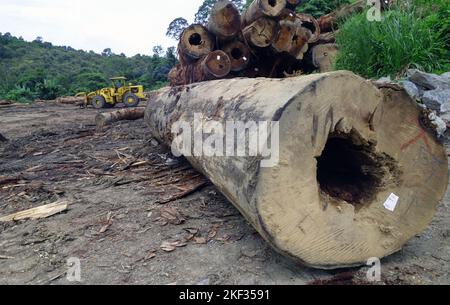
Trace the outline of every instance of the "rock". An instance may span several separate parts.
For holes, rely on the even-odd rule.
[[[430,112],[429,118],[431,122],[434,126],[436,130],[438,137],[442,137],[445,133],[447,129],[447,125],[445,121],[441,118],[436,115],[436,113],[432,112],[431,114]]]
[[[442,103],[440,111],[442,115],[443,114],[450,113],[450,102],[447,102],[443,104]]]
[[[443,114],[439,117],[445,122],[447,123],[445,124],[450,124],[450,112]]]
[[[403,81],[401,81],[400,84],[406,91],[414,100],[419,100],[421,95],[420,92],[419,88],[412,82],[407,80]]]
[[[416,69],[411,69],[407,71],[408,79],[415,84],[423,87],[429,90],[442,89],[450,89],[450,80],[444,77],[434,74],[427,73],[420,71]]]
[[[446,112],[446,108],[442,109],[444,104],[450,103],[450,89],[448,90],[436,90],[426,91],[424,94],[422,98],[422,102],[430,109],[439,112],[437,113],[442,113]]]
[[[390,76],[386,76],[388,77],[382,77],[374,82],[377,84],[392,83],[392,80]]]
[[[450,72],[449,72],[442,74],[441,77],[448,80],[450,83]]]

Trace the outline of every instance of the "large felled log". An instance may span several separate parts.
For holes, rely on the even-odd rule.
[[[192,165],[207,176],[218,189],[239,209],[262,236],[281,253],[298,261],[319,268],[334,268],[366,264],[368,259],[374,257],[382,258],[399,250],[409,239],[422,232],[430,222],[446,190],[448,179],[447,155],[444,148],[424,126],[420,108],[402,91],[381,91],[369,82],[349,72],[340,71],[279,80],[267,79],[236,79],[205,82],[191,86],[162,89],[148,103],[145,119],[153,136],[168,145],[178,136],[172,128],[176,122],[184,121],[203,141],[211,135],[206,131],[201,138],[201,123],[194,124],[195,113],[202,113],[202,123],[214,121],[220,124],[236,121],[250,122],[279,121],[279,162],[272,167],[262,167],[267,155],[235,157],[231,155],[210,157],[200,153],[192,155],[184,153]],[[223,134],[218,133],[219,139],[223,139]],[[277,134],[275,128],[270,137]]]
[[[140,119],[144,117],[145,108],[134,108],[130,109],[124,109],[112,112],[104,113],[98,113],[95,118],[96,126],[100,129],[115,122],[126,120],[136,120]]]
[[[180,40],[178,48],[181,62],[193,62],[205,56],[211,52],[214,48],[215,42],[212,36],[204,26],[196,24],[194,24],[185,29],[182,34]]]
[[[236,36],[240,32],[241,28],[241,16],[238,8],[234,4],[227,0],[218,0],[214,6],[211,12],[210,17],[208,24],[208,30],[213,34],[222,39],[228,40]]]
[[[242,30],[243,36],[247,43],[255,47],[262,48],[270,46],[273,42],[276,37],[279,30],[278,23],[272,19],[264,17],[263,16]]]
[[[279,16],[286,7],[286,0],[254,0],[243,14],[242,19],[244,25],[248,25],[252,23],[256,20],[264,16],[271,17],[275,17]]]

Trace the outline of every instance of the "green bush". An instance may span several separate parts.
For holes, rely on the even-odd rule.
[[[301,3],[297,10],[300,12],[310,14],[315,17],[319,17],[323,15],[327,14],[343,6],[352,2],[352,0],[306,0]]]
[[[369,22],[364,13],[353,16],[344,22],[337,37],[340,52],[337,59],[336,68],[350,70],[363,76],[370,78],[390,75],[395,77],[401,75],[409,68],[417,68],[429,72],[440,73],[450,68],[449,59],[449,51],[446,46],[446,42],[442,37],[442,33],[436,30],[436,23],[432,21],[430,16],[419,18],[414,9],[408,10],[393,9],[384,13],[383,22]]]
[[[8,92],[4,95],[4,99],[18,102],[22,103],[26,103],[33,100],[37,98],[36,94],[29,89],[29,88],[21,86],[16,86],[16,87]]]

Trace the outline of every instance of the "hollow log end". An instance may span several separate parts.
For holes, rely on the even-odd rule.
[[[280,131],[280,153],[278,166],[260,169],[256,190],[252,197],[256,199],[259,232],[283,254],[309,266],[326,269],[364,265],[372,257],[382,258],[400,250],[407,241],[423,231],[431,221],[448,186],[448,164],[445,149],[421,123],[421,111],[404,91],[379,90],[365,80],[346,72],[336,72],[303,77],[304,86],[293,81],[300,90],[285,107],[279,115]],[[266,83],[265,94],[277,96]]]
[[[286,7],[286,0],[260,0],[260,6],[264,13],[266,15],[270,17],[275,17],[279,16]]]
[[[198,59],[206,55],[212,51],[214,47],[215,42],[211,35],[205,27],[201,25],[195,24],[185,29],[182,34],[179,45],[179,50],[181,54],[189,59]]]
[[[249,48],[243,43],[239,41],[235,41],[226,45],[222,50],[227,54],[231,61],[231,71],[236,72],[242,71],[249,65],[250,59],[251,54]]]

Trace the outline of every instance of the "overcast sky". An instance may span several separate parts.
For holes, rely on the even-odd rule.
[[[169,23],[176,17],[183,17],[192,22],[195,14],[203,0],[64,0],[0,0],[0,33],[8,32],[17,37],[22,36],[25,40],[30,41],[41,35],[45,40],[59,46],[66,45],[77,49],[92,50],[99,53],[106,48],[111,48],[115,54],[125,53],[128,57],[138,54],[152,54],[152,48],[156,45],[161,45],[165,48],[176,45],[175,41],[166,37],[165,34]]]

